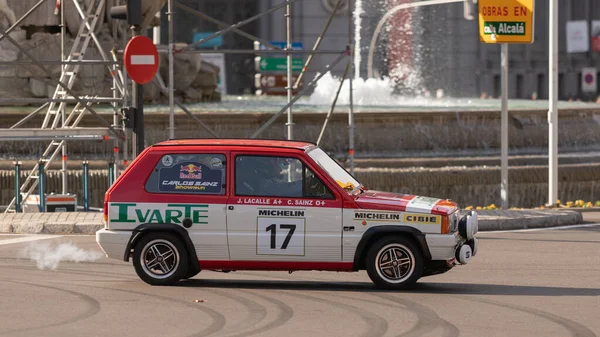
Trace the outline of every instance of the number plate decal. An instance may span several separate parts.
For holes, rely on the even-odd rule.
[[[257,255],[282,255],[305,256],[305,218],[286,218],[264,217],[257,217]]]

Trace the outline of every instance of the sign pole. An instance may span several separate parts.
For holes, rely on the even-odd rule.
[[[138,154],[144,149],[143,92],[143,84],[150,82],[155,75],[158,67],[158,55],[153,41],[141,35],[142,13],[142,0],[128,0],[126,5],[112,6],[109,13],[111,18],[119,20],[126,20],[128,24],[133,36],[128,42],[124,52],[124,64],[127,75],[133,80],[132,87],[133,123],[133,131],[135,140],[132,145],[133,149],[133,153]]]
[[[140,154],[144,149],[145,140],[144,137],[144,125],[143,102],[143,85],[133,81],[133,95],[132,95],[134,111],[134,132],[136,136],[135,139],[136,146],[135,153],[136,156]],[[138,36],[140,35],[139,26],[134,26],[133,35]]]
[[[139,153],[137,144],[138,144],[137,137],[138,139],[137,130],[137,120],[136,122],[137,116],[137,96],[138,84],[132,81],[131,86],[131,105],[133,108],[132,138],[132,159],[136,157]]]
[[[174,32],[173,21],[173,0],[168,0],[168,47],[169,77],[169,139],[175,139],[174,124],[174,66],[173,43],[173,36]]]
[[[502,43],[501,46],[501,104],[501,203],[502,209],[508,209],[508,43]]]
[[[145,148],[144,129],[143,99],[144,95],[144,85],[150,82],[155,76],[158,70],[158,53],[156,47],[151,39],[140,35],[140,26],[135,25],[132,29],[135,36],[130,40],[125,49],[124,54],[125,68],[130,77],[133,81],[132,92],[133,118],[133,129],[135,137],[135,148],[133,152],[137,155],[141,153]]]
[[[288,52],[286,57],[287,61],[287,100],[288,104],[291,102],[293,94],[292,63],[292,54]],[[292,11],[290,2],[286,6],[286,50],[290,51],[292,49],[291,34],[292,24],[291,11]],[[293,117],[292,106],[290,105],[287,111],[287,139],[292,141],[293,137]]]
[[[353,2],[348,0],[348,44],[347,48],[349,52],[349,61],[348,59],[349,69],[348,83],[349,85],[349,104],[348,123],[349,127],[348,132],[348,152],[349,168],[350,174],[354,174],[354,150],[355,145],[354,142],[355,138],[354,136],[355,128],[353,98],[353,79],[356,71],[356,79],[360,79],[360,68],[355,68],[355,53],[358,53],[357,65],[360,66],[360,32],[357,33],[353,24],[352,16],[355,11],[360,11],[355,15],[360,15],[363,8],[353,8]],[[355,43],[353,47],[353,40],[355,40]],[[358,2],[361,6],[363,5],[359,2]]]
[[[137,124],[136,129],[137,139],[136,137],[137,145],[137,156],[144,150],[145,146],[144,123],[143,100],[144,85],[140,84],[135,84],[138,88],[137,93],[137,105],[136,114],[135,120]]]
[[[558,101],[558,10],[558,0],[550,0],[549,7],[549,98],[548,127],[549,133],[549,166],[548,184],[549,190],[548,199],[548,205],[555,205],[558,198],[558,113],[557,109]]]
[[[508,43],[534,43],[534,14],[535,0],[477,0],[479,12],[479,34],[481,42],[486,43],[501,44],[501,150],[501,208],[506,210],[509,206],[508,197],[508,146],[509,142],[508,121]],[[551,25],[556,24],[551,21],[550,27],[556,29]]]

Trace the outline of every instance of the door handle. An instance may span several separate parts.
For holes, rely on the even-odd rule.
[[[228,206],[228,210],[234,210],[234,206]]]

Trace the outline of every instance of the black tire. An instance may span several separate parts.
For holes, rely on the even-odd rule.
[[[414,285],[421,276],[423,272],[423,261],[422,252],[418,248],[410,239],[400,236],[393,236],[380,239],[374,242],[369,249],[366,258],[365,264],[367,272],[370,278],[377,287],[387,289],[407,289]],[[380,267],[383,263],[386,267]],[[393,253],[396,255],[394,259]],[[404,263],[409,262],[409,264]]]
[[[199,271],[195,272],[190,268],[188,268],[188,270],[182,279],[189,279],[194,277],[195,276],[201,272]]]
[[[182,242],[175,236],[171,234],[162,232],[153,232],[142,237],[135,246],[133,257],[133,262],[137,275],[145,282],[152,285],[171,285],[177,282],[187,274],[189,261],[187,252]]]

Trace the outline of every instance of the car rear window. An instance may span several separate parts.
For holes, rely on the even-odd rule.
[[[180,194],[215,194],[213,195],[225,194],[226,163],[226,157],[222,154],[167,154],[161,157],[161,158],[148,179],[145,186],[146,190],[151,193]]]

